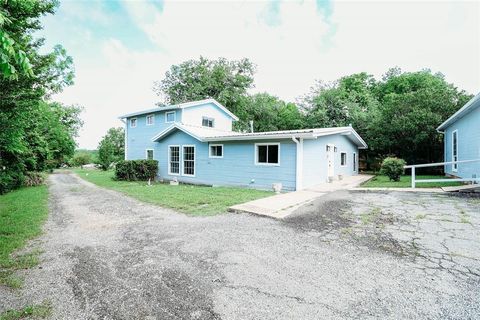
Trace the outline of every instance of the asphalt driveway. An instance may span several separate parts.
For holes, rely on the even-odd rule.
[[[117,193],[96,187],[71,174],[50,175],[51,213],[45,228],[45,234],[30,246],[43,249],[40,267],[25,272],[25,288],[19,293],[0,287],[0,312],[6,309],[48,300],[53,304],[53,319],[374,319],[471,319],[480,318],[480,200],[438,195],[390,193],[336,192],[309,204],[284,221],[241,214],[227,214],[210,217],[190,217],[134,200]]]

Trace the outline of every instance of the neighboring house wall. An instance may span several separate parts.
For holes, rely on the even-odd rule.
[[[191,125],[196,126],[202,126],[202,118],[205,117],[214,118],[214,127],[216,130],[227,131],[232,131],[232,118],[212,103],[207,103],[205,104],[196,106],[183,109],[182,123]]]
[[[328,169],[326,148],[327,144],[332,144],[337,148],[337,152],[334,153],[334,177],[338,176],[339,174],[348,175],[355,175],[358,171],[358,147],[349,139],[345,135],[338,135],[325,136],[312,140],[304,140],[303,169],[303,188],[307,188],[314,185],[326,182],[327,178]],[[346,165],[341,167],[341,154],[343,151],[347,154]],[[356,171],[354,171],[353,156],[354,152],[356,155],[356,163],[355,165]]]
[[[151,141],[151,138],[160,132],[172,125],[172,123],[166,123],[166,111],[162,111],[154,113],[154,125],[146,125],[146,117],[150,114],[146,114],[132,117],[126,119],[127,121],[126,141],[127,145],[126,156],[126,160],[141,159],[146,159],[146,149],[155,149],[155,143]],[[182,110],[174,110],[176,121],[179,122],[182,120]],[[137,118],[137,124],[135,128],[131,128],[131,118]],[[154,151],[154,159],[159,159],[158,155],[156,151]]]
[[[295,190],[296,158],[296,145],[291,140],[271,141],[266,142],[280,142],[280,166],[269,166],[255,165],[255,144],[261,141],[251,141],[217,142],[210,144],[223,144],[223,158],[209,158],[209,143],[202,142],[178,130],[155,144],[155,159],[159,160],[159,178],[171,180],[175,177],[180,181],[192,183],[214,185],[247,186],[262,189],[271,189],[273,183],[281,182],[284,190]],[[179,175],[170,175],[168,172],[168,145],[195,145],[195,177],[191,177]],[[163,155],[158,158],[157,155]]]
[[[445,162],[453,161],[452,158],[453,153],[452,142],[453,132],[457,129],[458,141],[458,161],[480,159],[480,107],[478,107],[446,128],[444,132],[444,138]],[[475,162],[471,163],[459,163],[456,173],[453,169],[453,165],[445,165],[445,173],[463,178],[470,178],[476,175],[477,178],[480,177],[480,162]]]

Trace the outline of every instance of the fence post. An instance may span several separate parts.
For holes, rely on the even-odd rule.
[[[415,168],[414,165],[411,169],[411,187],[414,188],[416,187],[415,178]]]

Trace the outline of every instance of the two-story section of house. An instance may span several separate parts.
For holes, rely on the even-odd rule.
[[[342,176],[358,174],[358,150],[368,147],[352,127],[324,128],[297,130],[248,133],[236,132],[232,130],[233,124],[238,118],[218,102],[212,99],[156,108],[129,114],[120,117],[126,124],[126,141],[125,156],[126,160],[141,159],[156,159],[159,163],[159,179],[164,180],[176,179],[181,182],[196,184],[238,186],[265,189],[271,189],[273,185],[281,185],[284,190],[298,190]]]
[[[218,131],[232,132],[232,122],[239,119],[227,109],[216,101],[211,99],[210,99],[150,109],[128,114],[120,117],[126,121],[125,136],[125,160],[140,159],[156,159],[155,154],[157,143],[152,141],[151,138],[175,123],[180,123],[191,126],[212,128]]]

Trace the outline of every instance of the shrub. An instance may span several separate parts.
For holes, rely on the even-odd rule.
[[[91,155],[87,153],[78,153],[74,155],[69,164],[72,166],[76,167],[81,166],[88,164],[92,162]]]
[[[27,172],[25,175],[24,186],[30,187],[31,186],[36,186],[43,185],[45,182],[46,177],[44,173],[40,172]]]
[[[380,173],[385,175],[388,176],[391,181],[400,181],[400,176],[404,174],[404,167],[406,164],[405,160],[394,157],[388,157],[383,160]]]
[[[1,167],[3,168],[0,168],[0,195],[6,193],[10,191],[18,188],[22,186],[24,182],[25,177],[22,171],[16,171],[6,168]]]
[[[115,178],[118,180],[134,181],[141,180],[145,181],[149,179],[153,179],[157,176],[158,170],[158,160],[123,160],[116,163],[115,169]]]

